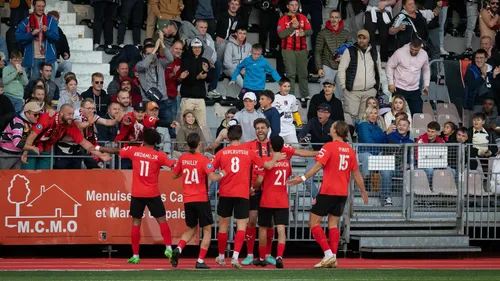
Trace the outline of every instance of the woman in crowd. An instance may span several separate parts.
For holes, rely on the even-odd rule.
[[[68,75],[65,79],[66,89],[61,92],[59,100],[58,99],[57,110],[59,111],[63,104],[72,104],[75,110],[80,108],[80,103],[82,99],[80,95],[77,91],[78,83],[76,77],[72,75]]]
[[[410,125],[412,121],[411,116],[411,114],[408,108],[407,103],[404,97],[400,95],[395,95],[393,98],[391,105],[391,111],[387,112],[384,116],[385,124],[386,127],[389,127],[392,123],[396,124],[396,120],[395,115],[396,117],[397,113],[404,112],[407,114],[408,118],[406,118],[410,121]],[[411,131],[411,126],[410,129]]]

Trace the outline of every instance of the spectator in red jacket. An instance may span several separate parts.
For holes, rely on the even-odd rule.
[[[186,78],[189,73],[188,71],[181,72],[180,70],[183,45],[182,41],[177,41],[173,43],[171,48],[171,52],[174,59],[172,63],[165,68],[165,76],[167,91],[167,120],[165,121],[172,122],[176,118],[178,109],[177,110],[177,105],[178,87],[180,84],[180,79]],[[169,132],[171,138],[176,138],[175,129],[171,128],[170,127]]]
[[[118,102],[118,95],[120,91],[125,91],[129,93],[130,97],[130,106],[134,107],[136,105],[142,101],[142,95],[138,92],[136,91],[137,87],[135,87],[133,79],[127,76],[121,78],[119,91],[118,93],[114,94],[111,98],[111,102]]]

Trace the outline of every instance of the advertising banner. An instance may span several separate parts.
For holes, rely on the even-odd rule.
[[[129,244],[132,219],[129,213],[131,195],[132,171],[110,170],[60,170],[30,171],[15,170],[11,171],[0,171],[0,217],[4,219],[0,228],[0,245],[75,244]],[[159,180],[161,197],[166,209],[166,216],[171,229],[173,244],[177,244],[187,227],[184,220],[185,216],[182,192],[182,184],[180,179],[172,179],[172,171],[161,171]],[[141,227],[141,244],[163,244],[158,223],[146,208]],[[190,244],[199,244],[198,233]]]

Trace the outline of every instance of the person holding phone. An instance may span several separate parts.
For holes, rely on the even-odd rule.
[[[65,81],[66,85],[66,89],[60,94],[60,97],[57,104],[57,110],[59,111],[64,104],[71,104],[75,110],[79,110],[80,108],[80,103],[82,99],[79,93],[77,92],[78,82],[75,76],[70,75],[66,77]]]

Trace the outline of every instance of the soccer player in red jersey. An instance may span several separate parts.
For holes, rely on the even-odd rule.
[[[178,160],[173,172],[173,178],[178,178],[182,176],[185,217],[186,225],[190,228],[182,236],[178,245],[173,252],[173,262],[177,263],[183,249],[192,238],[196,231],[198,226],[203,229],[203,237],[197,262],[195,267],[198,269],[209,269],[204,260],[211,241],[211,227],[214,222],[210,202],[208,196],[208,186],[207,177],[212,181],[219,181],[224,174],[222,170],[221,174],[213,173],[213,166],[211,162],[207,157],[200,153],[200,136],[195,133],[190,133],[186,140],[191,151],[182,155]]]
[[[254,259],[254,245],[256,237],[256,229],[259,205],[259,203],[261,196],[261,190],[259,189],[253,191],[250,197],[249,216],[249,221],[246,232],[247,257],[242,261],[241,265],[249,265],[253,263]],[[270,145],[268,137],[270,129],[270,125],[268,120],[264,118],[259,118],[254,121],[254,127],[257,135],[257,139],[243,144],[244,147],[248,149],[253,150],[261,157],[270,156]],[[285,154],[289,160],[292,156],[313,157],[317,154],[315,151],[296,149],[286,143],[280,152]],[[274,236],[274,228],[270,226],[267,230],[267,242],[268,248],[266,260],[269,264],[276,265],[276,261],[271,255],[271,249]],[[252,189],[257,175],[252,171],[251,179],[249,179],[250,187]]]
[[[237,226],[237,232],[234,241],[234,250],[231,263],[235,268],[241,268],[238,259],[241,248],[245,238],[245,230],[248,222],[250,189],[249,185],[250,173],[254,166],[261,168],[269,169],[273,167],[276,162],[286,158],[284,154],[279,153],[274,155],[273,159],[266,162],[256,154],[254,150],[250,150],[241,145],[242,129],[240,125],[234,125],[228,128],[228,138],[231,142],[229,146],[217,152],[213,160],[213,169],[220,169],[228,173],[221,179],[219,193],[220,195],[217,209],[219,224],[218,242],[219,254],[215,261],[220,265],[225,265],[224,254],[226,247],[228,236],[227,232],[233,211]]]
[[[292,173],[290,161],[287,159],[277,162],[271,170],[265,170],[259,169],[257,178],[254,184],[256,190],[262,183],[262,196],[260,201],[260,205],[258,213],[259,233],[259,247],[260,259],[254,261],[254,265],[264,266],[268,264],[264,258],[270,254],[267,242],[267,230],[273,227],[273,221],[277,228],[278,232],[278,240],[276,264],[276,268],[283,268],[283,255],[285,247],[286,237],[286,227],[289,221],[289,200],[286,182]],[[284,141],[282,137],[278,136],[273,136],[270,141],[273,155],[281,152],[284,146]]]
[[[40,116],[36,125],[34,125],[32,130],[26,140],[25,145],[36,147],[37,152],[50,152],[52,146],[62,139],[66,135],[70,137],[83,148],[96,157],[98,157],[105,162],[111,159],[109,155],[103,154],[95,149],[94,145],[84,138],[83,134],[73,121],[74,121],[74,110],[73,106],[69,104],[66,104],[61,107],[60,111],[51,116],[51,113],[45,113]],[[28,151],[24,151],[21,159],[23,163],[27,163],[27,157]],[[36,161],[35,159],[31,160],[29,161]]]
[[[171,233],[166,218],[166,211],[160,195],[158,179],[161,167],[165,166],[173,168],[175,161],[168,158],[165,153],[156,151],[154,147],[161,142],[161,136],[153,129],[149,128],[144,130],[143,134],[144,138],[144,142],[143,146],[128,146],[120,149],[108,147],[95,147],[99,151],[115,154],[119,154],[121,158],[126,158],[131,160],[133,164],[133,171],[132,194],[130,206],[130,214],[133,218],[132,223],[131,238],[133,255],[127,262],[137,265],[140,261],[139,255],[140,233],[140,228],[146,205],[153,218],[154,216],[159,224],[166,249],[164,253],[171,261],[173,266],[177,266],[172,262]]]
[[[318,195],[314,200],[310,215],[309,226],[313,236],[324,252],[324,257],[321,262],[315,265],[316,268],[333,267],[337,266],[336,256],[340,237],[340,233],[338,227],[340,216],[342,215],[349,191],[349,185],[351,173],[353,174],[355,182],[361,191],[363,202],[368,204],[368,195],[365,189],[362,176],[358,169],[358,165],[355,151],[346,143],[342,141],[348,137],[349,129],[348,124],[343,121],[335,121],[330,128],[330,134],[333,141],[325,144],[315,157],[316,164],[301,177],[296,177],[287,183],[291,186],[304,182],[323,168],[323,180]],[[320,225],[322,218],[328,215],[328,223],[330,244],[328,244],[325,233]]]

